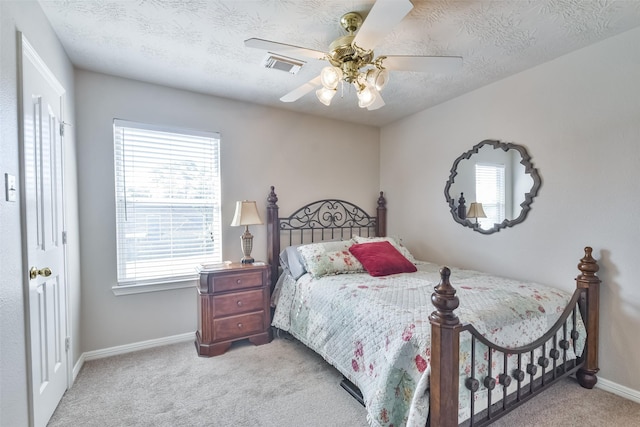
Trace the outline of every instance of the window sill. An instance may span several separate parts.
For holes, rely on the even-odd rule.
[[[118,296],[137,294],[154,292],[188,288],[196,288],[198,279],[195,277],[181,280],[179,279],[168,282],[164,282],[160,281],[153,283],[122,285],[116,285],[111,288],[113,293]]]

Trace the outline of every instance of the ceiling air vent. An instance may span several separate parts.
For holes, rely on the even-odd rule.
[[[291,73],[292,74],[296,74],[306,62],[304,61],[273,54],[269,52],[268,56],[267,56],[263,62],[263,67],[268,68],[275,69]]]

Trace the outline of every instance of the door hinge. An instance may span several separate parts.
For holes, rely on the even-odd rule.
[[[67,233],[68,232],[64,231],[62,233],[62,244],[67,244]]]
[[[66,337],[65,340],[65,351],[67,351],[68,352],[70,348],[70,337]]]

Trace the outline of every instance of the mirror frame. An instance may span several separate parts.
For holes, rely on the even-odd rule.
[[[499,231],[504,228],[511,227],[524,221],[538,192],[541,185],[541,179],[536,168],[532,164],[530,156],[524,146],[512,143],[505,143],[498,140],[485,140],[475,145],[471,150],[464,153],[454,161],[449,177],[444,190],[445,197],[450,209],[453,219],[460,224],[482,234],[491,234]],[[529,174],[533,180],[533,184],[531,190],[525,194],[525,201],[520,204],[522,208],[519,216],[513,220],[505,219],[501,224],[495,224],[491,229],[482,229],[468,219],[460,219],[457,213],[456,199],[452,199],[449,193],[451,187],[458,173],[457,170],[458,165],[462,160],[469,159],[473,154],[477,154],[480,149],[486,145],[494,146],[494,149],[500,148],[506,152],[511,149],[518,151],[522,159],[520,162],[525,168],[525,174]]]

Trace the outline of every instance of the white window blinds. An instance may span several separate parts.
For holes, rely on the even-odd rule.
[[[221,234],[219,150],[219,135],[215,133],[177,130],[119,120],[114,120],[114,134],[118,285],[149,284],[190,280],[196,277],[195,267],[199,264],[221,262]]]
[[[489,164],[477,163],[475,167],[476,191],[476,201],[482,203],[487,218],[478,219],[479,224],[485,229],[491,228],[496,223],[501,223],[505,218],[505,166],[501,164]]]

